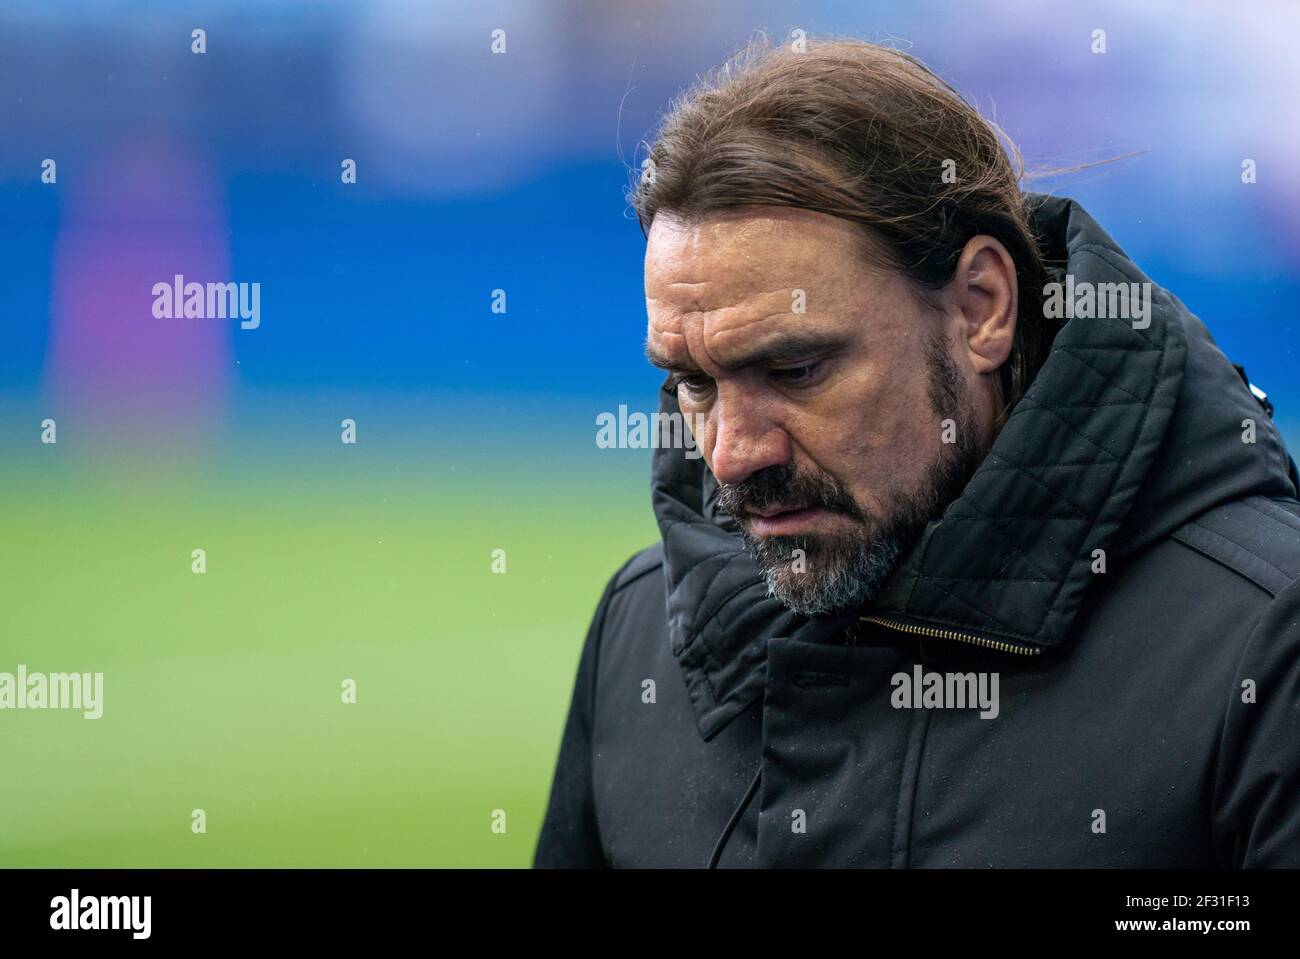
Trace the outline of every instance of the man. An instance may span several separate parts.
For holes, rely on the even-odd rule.
[[[1247,867],[1300,865],[1300,519],[1296,471],[1262,402],[1178,298],[1154,285],[1074,201],[1023,193],[995,130],[916,60],[890,49],[848,42],[744,56],[675,107],[652,150],[634,201],[646,235],[647,355],[669,372],[660,410],[688,415],[704,460],[658,448],[651,486],[663,542],[633,557],[608,583],[586,640],[536,858],[538,866]]]

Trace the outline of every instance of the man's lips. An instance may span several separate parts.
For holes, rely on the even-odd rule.
[[[821,507],[811,507],[789,508],[776,506],[760,511],[749,511],[746,516],[751,534],[756,536],[791,535],[809,531],[817,525],[818,521],[830,515],[832,511]]]

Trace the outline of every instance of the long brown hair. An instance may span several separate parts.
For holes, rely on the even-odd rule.
[[[924,64],[905,52],[862,41],[842,40],[809,42],[804,51],[755,41],[673,102],[629,194],[644,233],[661,210],[691,222],[728,207],[771,204],[817,211],[861,224],[866,238],[861,251],[870,264],[895,268],[911,280],[915,295],[934,305],[928,295],[948,284],[967,240],[978,234],[992,235],[1004,245],[1017,267],[1019,313],[1012,353],[1000,372],[1004,415],[1018,402],[1046,356],[1057,327],[1043,316],[1043,288],[1048,276],[1019,184],[1025,166],[1015,145]]]

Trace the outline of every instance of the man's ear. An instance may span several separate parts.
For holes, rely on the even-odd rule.
[[[1018,317],[1018,283],[1014,261],[999,240],[987,235],[977,235],[966,243],[947,291],[949,301],[960,314],[962,322],[962,342],[967,350],[972,368],[979,374],[992,374],[1006,362],[1011,353]]]

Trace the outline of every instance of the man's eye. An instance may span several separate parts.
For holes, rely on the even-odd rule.
[[[685,386],[688,393],[697,394],[705,392],[711,384],[711,378],[701,374],[671,374],[663,388],[665,392],[676,395],[680,386]]]
[[[812,381],[816,376],[822,365],[821,360],[813,363],[795,367],[776,369],[770,370],[769,375],[783,384],[794,386],[804,385]]]

